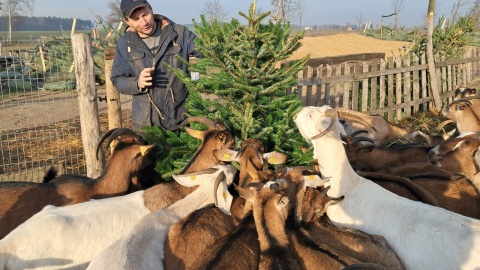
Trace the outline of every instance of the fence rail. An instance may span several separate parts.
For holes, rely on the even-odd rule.
[[[75,78],[72,66],[73,60],[71,42],[62,40],[51,40],[50,43],[12,43],[8,46],[3,46],[0,54],[0,89],[0,181],[18,180],[39,181],[50,164],[59,168],[59,173],[87,173],[80,123],[78,93],[76,89],[70,87]],[[399,120],[405,116],[435,108],[429,88],[425,56],[405,55],[401,57],[385,59],[377,54],[364,54],[316,60],[298,74],[298,84],[289,91],[297,91],[304,105],[320,106],[326,104],[336,107],[343,107],[364,112],[383,114],[390,120]],[[448,60],[441,57],[436,58],[436,70],[441,89],[441,96],[444,102],[450,101],[457,86],[463,86],[480,77],[480,53],[478,48],[470,48],[462,59]],[[116,94],[102,88],[97,89],[97,96],[103,90],[107,96],[106,100],[117,100],[115,106],[129,106],[129,96],[120,95],[120,100],[112,96]],[[109,123],[100,121],[103,130],[118,126],[121,121],[122,126],[129,127],[128,118],[120,116]],[[111,68],[112,50],[102,55],[106,79]],[[100,114],[105,119],[107,106],[99,100]],[[112,83],[106,80],[108,89]],[[113,104],[109,102],[108,113]]]
[[[424,55],[418,56],[412,53],[406,55],[387,59],[378,59],[363,61],[353,60],[331,65],[322,63],[318,66],[309,66],[298,74],[297,86],[295,88],[305,106],[319,106],[327,104],[336,107],[342,107],[363,112],[383,114],[390,120],[399,120],[405,116],[409,116],[421,111],[434,110],[433,98],[429,90],[427,66]],[[445,102],[449,102],[456,88],[467,84],[480,76],[480,50],[476,47],[470,47],[461,59],[446,60],[442,57],[438,57],[435,64],[440,87],[440,95]]]

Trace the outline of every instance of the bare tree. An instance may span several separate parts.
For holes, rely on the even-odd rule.
[[[393,12],[396,13],[395,16],[394,28],[393,30],[395,35],[398,24],[398,19],[399,13],[403,10],[405,6],[404,4],[404,0],[392,0],[391,5],[393,9]]]
[[[355,16],[358,26],[359,30],[361,28],[363,23],[365,22],[365,18],[364,18],[362,13],[360,13]]]
[[[12,41],[12,29],[13,21],[16,16],[24,15],[33,11],[34,0],[0,0],[0,13],[8,18],[8,41]]]
[[[123,13],[120,8],[120,4],[121,0],[111,0],[107,3],[107,7],[109,11],[108,15],[107,13],[106,21],[112,25],[116,25],[122,21],[123,21],[124,18]]]
[[[296,18],[297,14],[295,8],[295,3],[294,5],[295,0],[271,0],[271,4],[274,8],[274,12],[273,10],[272,13],[274,17],[277,22],[284,21],[288,21],[293,19]]]
[[[429,0],[427,15],[427,37],[426,50],[428,71],[430,88],[434,101],[435,106],[437,111],[440,111],[442,106],[440,96],[439,89],[436,72],[434,60],[433,49],[433,40],[434,20],[435,0]]]
[[[213,22],[216,18],[216,20],[221,22],[226,20],[228,15],[224,10],[221,4],[220,4],[219,0],[207,0],[204,5],[204,7],[201,12],[201,13],[205,15],[205,18],[209,21]]]
[[[295,8],[293,9],[296,11],[298,20],[299,20],[299,25],[301,29],[302,26],[302,21],[303,17],[307,11],[306,1],[304,0],[295,0],[294,4],[293,2]]]

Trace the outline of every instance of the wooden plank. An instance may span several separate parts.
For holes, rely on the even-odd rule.
[[[410,71],[404,73],[404,77],[403,94],[404,98],[403,102],[408,102],[412,100],[411,94],[412,96],[411,77],[411,73]],[[406,107],[403,111],[403,117],[412,115],[412,112],[410,108]],[[409,57],[406,57],[403,62],[405,67],[407,67],[407,68],[411,66],[410,59]]]
[[[312,92],[312,87],[313,85],[309,86],[305,86],[304,89],[305,87],[306,102],[307,106],[311,106],[313,105]],[[313,73],[314,69],[312,67],[308,66],[306,72],[306,76],[309,77],[313,77]]]
[[[352,82],[345,82],[343,85],[343,102],[342,107],[344,108],[351,109],[350,100],[351,95],[350,91]],[[344,66],[344,74],[346,75],[350,75],[351,64],[347,63],[345,63]]]
[[[402,82],[403,84],[402,77],[403,73],[397,73],[395,77],[396,77],[396,81],[395,98],[395,104],[401,104],[402,102]],[[396,110],[396,119],[397,121],[401,119],[401,109],[397,109],[399,110]],[[396,67],[400,67],[402,65],[401,62],[401,60],[398,56],[395,60]]]
[[[369,82],[368,78],[365,78],[362,82],[362,98],[361,102],[362,106],[361,112],[367,112],[369,108]],[[366,73],[369,71],[369,67],[367,63],[363,62],[362,65],[362,73]]]
[[[427,81],[427,70],[421,70],[421,89],[422,97],[426,97],[429,96]],[[426,63],[426,55],[424,54],[423,53],[420,57],[420,64],[422,65]],[[423,110],[426,111],[428,110],[428,103],[423,103]]]
[[[387,91],[386,86],[386,77],[384,76],[380,76],[379,85],[379,108],[383,108],[385,107],[386,95]],[[383,59],[381,59],[379,65],[379,70],[385,70],[386,68],[386,61]]]
[[[447,86],[447,67],[449,66],[443,66],[445,67],[441,67],[441,93],[448,91]],[[442,61],[443,60],[445,59],[445,55],[443,54],[441,57]]]
[[[330,83],[326,83],[328,84],[325,84],[325,93],[324,104],[326,105],[330,105],[330,103],[331,89],[332,85]],[[332,66],[328,65],[326,67],[326,77],[331,77],[332,75],[333,70]]]
[[[317,91],[318,89],[317,97],[315,102],[315,106],[320,106],[324,104],[323,99],[324,101],[325,91],[325,84],[320,84],[322,85],[317,85]],[[323,77],[324,65],[320,65],[317,69],[317,77],[319,78]]]
[[[338,83],[334,85],[334,97],[331,101],[331,103],[330,103],[332,107],[336,107],[340,106],[340,102],[342,94],[343,94],[343,90],[340,86],[344,84]],[[342,65],[337,65],[335,71],[335,75],[338,76],[342,75]]]
[[[306,106],[307,103],[306,94],[304,91],[305,90],[307,85],[298,85],[297,83],[297,90],[298,95],[302,102],[302,105]],[[301,70],[299,72],[298,70],[297,76],[299,79],[304,78],[304,72],[305,71]]]
[[[114,128],[118,128],[122,127],[122,122],[121,103],[120,94],[113,84],[111,80],[110,80],[112,69],[113,64],[113,60],[104,60],[105,66],[105,84],[107,100],[107,104],[108,122],[109,130]]]
[[[359,83],[356,81],[352,81],[353,85],[352,96],[352,110],[359,111]],[[355,76],[355,74],[359,72],[359,65],[357,64],[356,63],[353,67],[353,74],[351,75]]]
[[[419,71],[414,71],[412,75],[413,77],[413,83],[412,81],[413,89],[412,100],[418,100],[421,98],[420,91],[420,86]],[[415,65],[419,65],[419,57],[415,54],[412,55],[413,63]],[[419,104],[416,104],[413,108],[413,113],[418,113],[419,111]]]
[[[393,106],[394,102],[394,95],[395,97],[394,88],[394,76],[393,74],[389,74],[388,76],[387,74],[388,80],[388,103],[387,107]],[[390,110],[387,115],[387,119],[390,121],[393,121],[393,114]],[[394,62],[393,58],[389,58],[389,67],[392,68],[394,67]]]
[[[374,110],[374,109],[378,108],[378,101],[377,97],[379,93],[378,92],[378,77],[372,77],[370,80],[370,110]],[[377,71],[379,68],[378,69],[379,62],[377,61],[372,61],[371,70],[373,72]]]

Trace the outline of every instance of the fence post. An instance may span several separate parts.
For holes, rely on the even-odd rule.
[[[98,161],[96,158],[96,146],[100,137],[100,126],[98,116],[97,94],[96,93],[95,80],[94,65],[92,53],[92,40],[89,34],[82,33],[80,34],[73,34],[71,38],[74,58],[76,81],[78,96],[79,109],[82,137],[82,141],[85,155],[87,171],[87,176],[93,178],[99,177],[104,166],[104,160],[103,151],[100,151],[101,157]]]
[[[107,47],[104,49],[105,61],[105,81],[107,101],[108,111],[108,117],[109,129],[120,128],[122,123],[121,106],[120,94],[113,84],[110,79],[112,70],[113,62],[115,55],[115,47]]]

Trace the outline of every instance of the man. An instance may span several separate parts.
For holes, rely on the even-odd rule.
[[[145,0],[122,0],[120,7],[123,13],[125,23],[131,28],[117,41],[115,58],[113,64],[111,80],[121,94],[132,95],[132,110],[131,115],[134,130],[142,135],[139,127],[146,126],[159,126],[164,129],[171,130],[178,130],[181,122],[185,119],[184,115],[186,111],[185,104],[188,93],[186,87],[163,63],[167,63],[174,68],[179,68],[186,72],[186,65],[177,59],[177,55],[184,59],[188,60],[190,55],[200,57],[199,53],[194,51],[196,35],[182,25],[178,25],[162,15],[154,15],[150,4]]]

